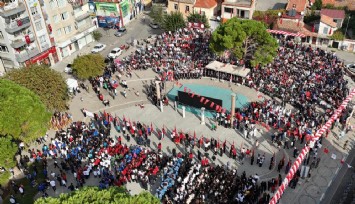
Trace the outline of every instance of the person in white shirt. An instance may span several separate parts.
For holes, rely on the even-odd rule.
[[[56,184],[55,180],[51,180],[50,182],[51,188],[52,186],[53,191],[56,191]]]

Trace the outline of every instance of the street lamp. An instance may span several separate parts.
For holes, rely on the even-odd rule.
[[[350,17],[349,15],[348,20],[345,32],[345,36],[346,38],[348,27],[348,26],[351,16]]]

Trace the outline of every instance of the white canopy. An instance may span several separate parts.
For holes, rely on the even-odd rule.
[[[66,84],[67,84],[69,90],[72,90],[74,87],[76,89],[78,87],[78,83],[77,80],[70,78],[66,80]]]
[[[250,70],[250,69],[239,66],[234,65],[230,64],[226,64],[218,61],[214,61],[210,63],[205,67],[208,69],[221,72],[230,74],[239,76],[244,78],[249,74]]]

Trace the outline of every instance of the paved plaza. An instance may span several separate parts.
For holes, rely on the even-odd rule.
[[[151,69],[143,71],[134,71],[132,77],[122,76],[122,79],[127,80],[128,89],[126,98],[121,93],[123,87],[118,87],[118,95],[114,100],[106,91],[102,91],[105,99],[111,100],[111,106],[105,107],[91,88],[88,92],[83,91],[70,100],[70,112],[73,116],[73,120],[89,122],[90,118],[85,118],[81,112],[82,108],[95,113],[106,111],[121,118],[125,117],[131,121],[140,122],[148,125],[153,124],[155,130],[165,127],[171,132],[175,127],[179,131],[191,134],[195,132],[198,139],[202,136],[206,138],[217,138],[222,142],[226,140],[229,145],[234,143],[238,150],[242,148],[254,149],[256,139],[261,143],[255,151],[255,154],[265,154],[266,160],[263,166],[250,165],[250,158],[246,158],[243,162],[233,160],[225,155],[221,156],[217,155],[214,163],[222,166],[229,164],[231,168],[237,168],[238,174],[245,171],[247,175],[259,174],[261,180],[267,181],[278,176],[277,167],[278,162],[283,158],[294,161],[292,149],[279,149],[270,141],[272,132],[268,132],[264,127],[258,125],[258,132],[256,136],[246,140],[238,131],[222,127],[218,127],[216,131],[211,130],[212,119],[206,119],[206,125],[201,125],[201,116],[186,112],[186,118],[182,118],[182,109],[175,110],[173,104],[164,107],[162,112],[148,100],[143,88],[158,76]],[[320,163],[318,168],[313,169],[310,178],[302,178],[295,189],[287,189],[279,203],[286,204],[300,203],[305,204],[315,204],[320,202],[334,178],[342,166],[340,160],[347,157],[350,146],[345,151],[343,147],[344,143],[348,139],[350,144],[354,144],[354,132],[350,131],[344,138],[338,140],[340,130],[336,127],[323,142],[323,147],[329,148],[329,154],[319,151]],[[199,84],[219,87],[246,96],[250,102],[260,100],[257,96],[257,91],[239,84],[231,84],[208,78],[197,80],[181,80],[180,83]],[[174,147],[179,152],[192,151],[196,157],[198,149],[187,149],[183,146],[178,146],[173,143],[168,134],[163,140],[159,140],[155,134],[150,137],[152,149],[156,149],[158,143],[162,142],[162,151],[170,155]],[[107,52],[116,45],[124,44],[130,34],[122,38],[117,38],[108,33],[101,41],[108,44]],[[71,63],[75,56],[74,55],[67,58],[53,68],[61,72],[67,63]],[[128,183],[127,187],[133,195],[143,190],[137,183]],[[134,32],[134,38],[143,39],[154,33],[146,29],[141,32]],[[66,187],[59,187],[55,193],[50,188],[48,192],[49,196],[57,196],[61,193],[70,192]],[[127,31],[132,33],[135,28],[145,25],[139,19],[129,24],[133,27]],[[337,56],[345,56],[344,60],[348,63],[353,62],[353,54],[341,53]],[[99,180],[92,177],[86,181],[86,185],[97,186]],[[275,152],[276,161],[273,169],[269,170],[270,159]],[[94,44],[79,51],[76,55],[88,53]],[[53,161],[49,160],[49,172],[53,171],[59,174],[59,170],[54,169]],[[169,81],[163,95],[176,85]],[[123,135],[112,128],[111,135],[116,138]],[[135,140],[128,141],[123,137],[122,143],[137,144]],[[74,181],[73,176],[68,174],[68,185]],[[125,57],[135,49],[128,50],[120,57]],[[152,186],[148,188],[154,195],[156,186]],[[52,130],[48,132],[51,138],[56,133]],[[284,167],[280,174],[285,178]],[[301,143],[297,142],[298,149],[302,148]],[[331,158],[332,154],[336,155],[336,159]],[[213,153],[208,151],[210,159]],[[37,145],[29,148],[39,148]],[[71,77],[65,73],[65,77]],[[289,104],[287,108],[292,108]],[[135,94],[138,90],[139,95]],[[144,108],[139,107],[143,104]]]

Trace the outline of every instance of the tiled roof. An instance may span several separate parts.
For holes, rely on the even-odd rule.
[[[334,5],[335,1],[336,0],[322,0],[323,7],[324,6],[328,4],[333,5]]]
[[[321,20],[320,20],[321,22],[326,24],[330,26],[335,28],[336,26],[337,28],[337,23],[336,23],[332,20],[334,19],[325,15],[321,15]]]
[[[289,0],[286,8],[287,11],[292,9],[294,4],[295,5],[297,6],[295,8],[297,12],[303,12],[305,10],[307,2],[307,0]]]
[[[354,11],[355,11],[355,1],[353,0],[338,0],[334,2],[334,5],[337,7],[343,7],[347,6],[349,10]]]
[[[334,19],[334,18],[337,19],[344,19],[345,17],[345,12],[344,10],[328,9],[322,9],[320,13],[322,15],[324,15],[330,17]]]
[[[313,29],[309,26],[304,24],[304,22],[300,21],[300,22],[293,20],[283,19],[282,22],[279,20],[275,23],[273,29],[276,30],[281,30],[294,33],[301,33],[307,36],[312,36],[316,37],[317,35],[317,33],[310,31]]]
[[[196,2],[194,6],[196,8],[212,8],[216,6],[217,6],[217,1],[215,0],[196,0]]]

